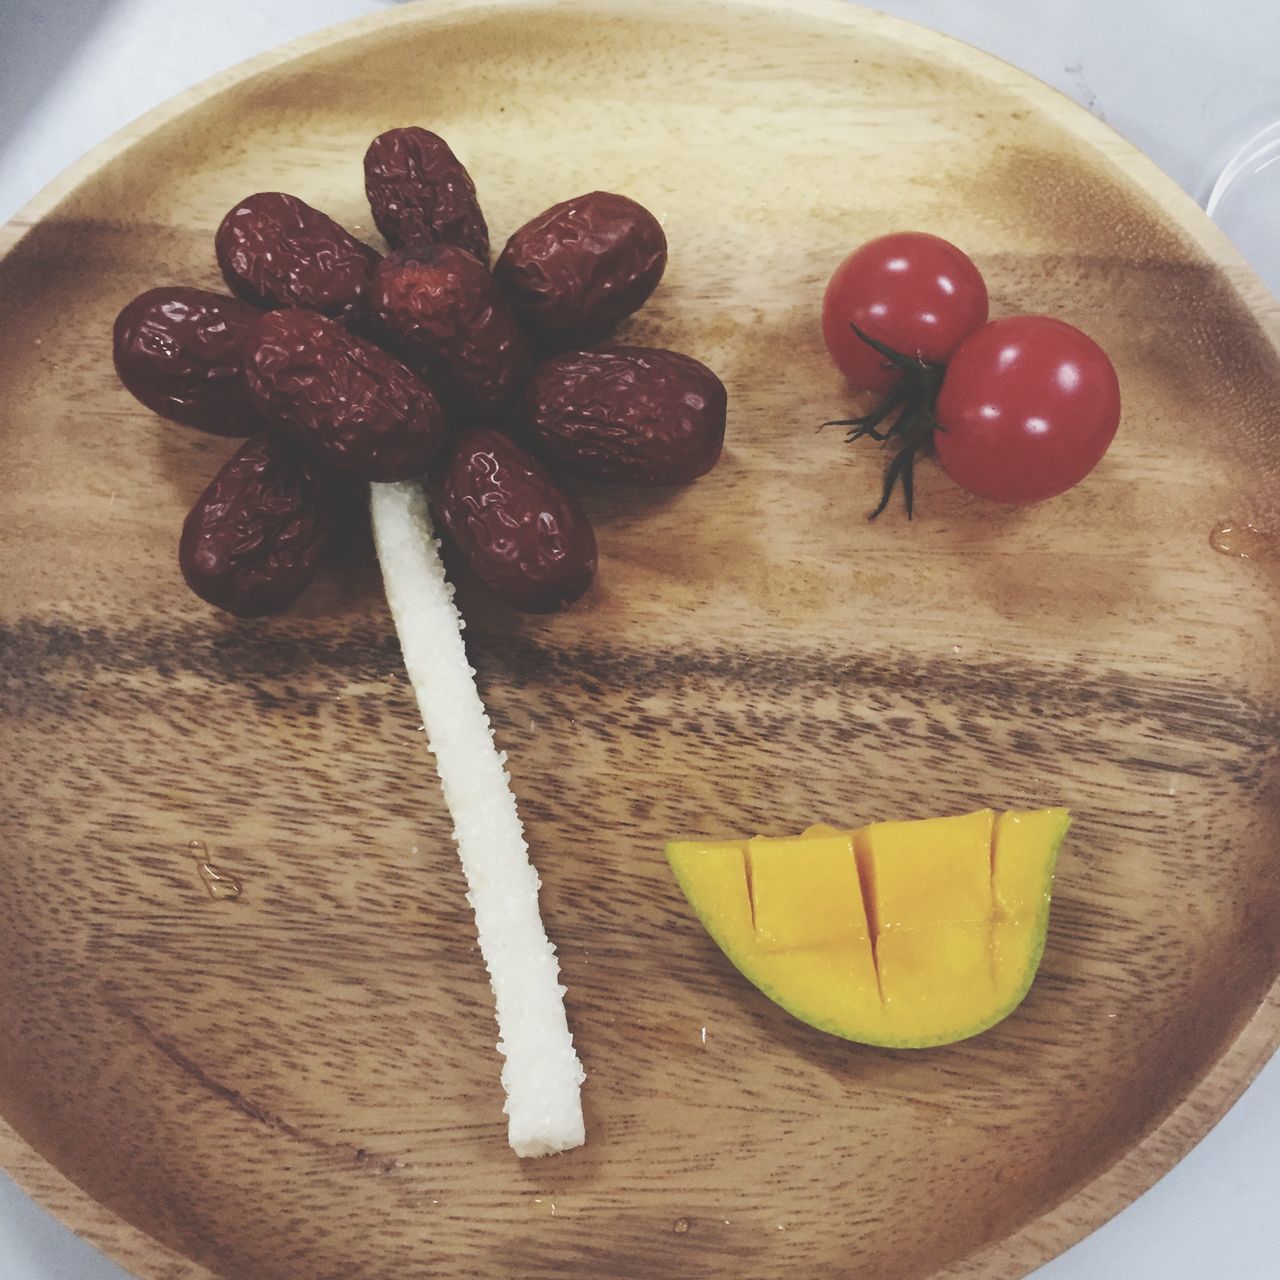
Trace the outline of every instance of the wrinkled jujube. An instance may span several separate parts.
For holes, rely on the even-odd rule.
[[[522,437],[546,461],[594,478],[648,485],[682,484],[708,472],[719,458],[725,433],[727,397],[723,384],[709,368],[688,356],[664,349],[617,346],[564,353],[539,365],[514,418]]]
[[[490,249],[488,229],[477,200],[475,187],[470,175],[441,137],[417,126],[391,129],[377,136],[369,146],[364,159],[366,191],[376,225],[393,248],[437,242],[450,243],[469,251],[487,267]]]
[[[325,539],[328,516],[327,488],[316,463],[287,441],[271,434],[251,437],[221,469],[197,501],[184,522],[179,549],[179,566],[190,588],[204,600],[237,616],[251,618],[283,611],[301,592],[314,572]]]
[[[334,467],[365,480],[386,481],[412,478],[422,474],[444,439],[448,425],[434,391],[404,365],[371,342],[351,334],[336,322],[309,310],[281,310],[260,315],[249,333],[245,353],[245,378],[254,403],[264,418]]]
[[[113,361],[122,384],[144,405],[164,417],[221,435],[248,436],[259,428],[242,375],[243,348],[249,328],[260,313],[239,299],[197,288],[168,286],[144,292],[125,306],[116,318],[113,334]]]
[[[242,298],[261,307],[303,307],[351,324],[363,321],[370,278],[381,256],[328,216],[297,197],[281,192],[263,192],[248,196],[228,211],[215,235],[216,256],[229,287]]]
[[[513,233],[494,267],[494,274],[511,304],[533,334],[549,343],[585,342],[608,332],[616,323],[639,308],[653,292],[665,271],[668,245],[661,225],[646,208],[625,196],[598,191],[556,204]]]
[[[527,612],[547,612],[568,606],[587,590],[596,569],[596,543],[589,520],[579,504],[557,484],[541,465],[503,433],[487,428],[471,428],[458,438],[432,492],[433,505],[442,528],[473,572],[505,602]]]
[[[376,317],[408,359],[419,369],[449,407],[466,417],[485,417],[508,406],[521,390],[530,370],[529,353],[514,317],[490,274],[473,255],[453,245],[438,243],[393,252],[377,267],[370,300]]]

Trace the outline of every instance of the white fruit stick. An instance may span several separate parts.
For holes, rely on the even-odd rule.
[[[545,932],[538,906],[539,877],[531,863],[502,753],[498,752],[462,641],[463,621],[453,602],[453,588],[445,577],[424,494],[417,483],[371,484],[372,526],[387,597],[431,749],[434,754],[476,922],[479,945],[495,997],[509,1143],[518,1156],[538,1156],[574,1148],[585,1141],[580,1087],[585,1077],[568,1028],[556,953]]]

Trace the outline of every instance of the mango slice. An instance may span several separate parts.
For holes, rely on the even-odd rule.
[[[850,831],[819,823],[797,837],[760,837],[735,841],[674,841],[665,850],[678,883],[709,933],[732,963],[763,993],[806,1023],[853,1041],[886,1047],[924,1048],[974,1036],[1003,1019],[1022,1002],[1038,969],[1044,946],[1056,858],[1071,820],[1065,808],[1000,814],[985,810],[957,817],[878,823]]]

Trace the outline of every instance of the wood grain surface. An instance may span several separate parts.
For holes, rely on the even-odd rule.
[[[0,1159],[33,1193],[147,1280],[408,1280],[415,1277],[1015,1277],[1093,1227],[1156,1178],[1219,1116],[1277,1044],[1280,924],[1277,624],[1280,620],[1280,367],[1275,306],[1193,204],[1115,134],[1025,75],[942,37],[838,3],[591,3],[409,5],[269,56],[155,113],[87,158],[10,226],[0,267],[0,630],[4,756],[0,910]],[[292,190],[373,241],[359,159],[375,132],[412,122],[447,136],[474,175],[496,242],[549,203],[596,187],[627,192],[661,216],[672,248],[668,277],[624,337],[684,349],[718,369],[731,392],[728,449],[718,469],[686,490],[584,489],[602,549],[599,582],[579,608],[555,618],[513,617],[463,583],[468,645],[519,795],[587,1078],[587,1147],[525,1164],[506,1148],[491,1005],[443,809],[367,547],[355,547],[289,617],[245,624],[211,612],[185,590],[174,562],[182,515],[233,445],[153,418],[115,384],[108,353],[111,318],[137,291],[170,281],[217,287],[211,232],[227,206],[259,188]],[[959,812],[979,805],[1072,807],[1043,971],[1021,1011],[978,1040],[921,1054],[858,1048],[799,1025],[738,978],[687,909],[660,854],[666,836],[795,831],[808,823]],[[1061,499],[1019,511],[967,499],[931,464],[918,474],[918,518],[865,521],[883,459],[813,426],[859,406],[824,357],[816,312],[827,274],[861,240],[899,226],[932,230],[966,246],[989,280],[995,314],[1047,310],[1087,329],[1116,359],[1126,404],[1118,441],[1093,478]],[[1215,553],[1209,534],[1223,520],[1261,528],[1250,560]],[[200,878],[191,840],[244,892],[215,901]]]

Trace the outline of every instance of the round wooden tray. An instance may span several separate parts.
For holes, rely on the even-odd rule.
[[[1018,1277],[1125,1205],[1207,1131],[1277,1044],[1279,562],[1215,554],[1209,534],[1222,520],[1280,529],[1280,370],[1276,309],[1222,237],[1174,185],[1105,126],[1022,73],[938,35],[839,3],[590,3],[410,5],[293,45],[185,95],[89,155],[10,225],[0,267],[4,803],[0,935],[0,1159],[33,1194],[147,1280],[462,1277]],[[254,189],[292,190],[371,238],[359,159],[376,131],[414,121],[448,137],[475,176],[496,241],[553,201],[596,187],[629,192],[663,217],[673,252],[667,280],[626,336],[691,351],[722,373],[732,398],[727,456],[711,476],[680,492],[585,491],[603,549],[598,585],[580,608],[549,620],[513,617],[466,590],[469,647],[519,792],[586,1069],[587,1147],[525,1164],[506,1149],[490,1001],[443,812],[371,561],[355,554],[286,619],[247,625],[210,612],[185,591],[173,560],[182,515],[232,445],[152,418],[113,381],[109,325],[124,300],[160,282],[217,286],[211,233],[224,209]],[[794,831],[809,823],[965,810],[1066,802],[1078,818],[1063,859],[1044,970],[1022,1010],[974,1042],[914,1055],[853,1047],[795,1023],[732,973],[679,897],[660,853],[668,834]],[[1113,353],[1126,397],[1117,445],[1088,483],[1043,507],[1014,511],[966,499],[931,465],[919,474],[917,519],[866,520],[882,457],[812,428],[857,404],[826,362],[815,318],[825,277],[850,246],[892,227],[927,227],[969,248],[990,281],[995,312],[1050,311],[1083,326]],[[245,889],[235,902],[209,898],[187,845],[197,839]]]

